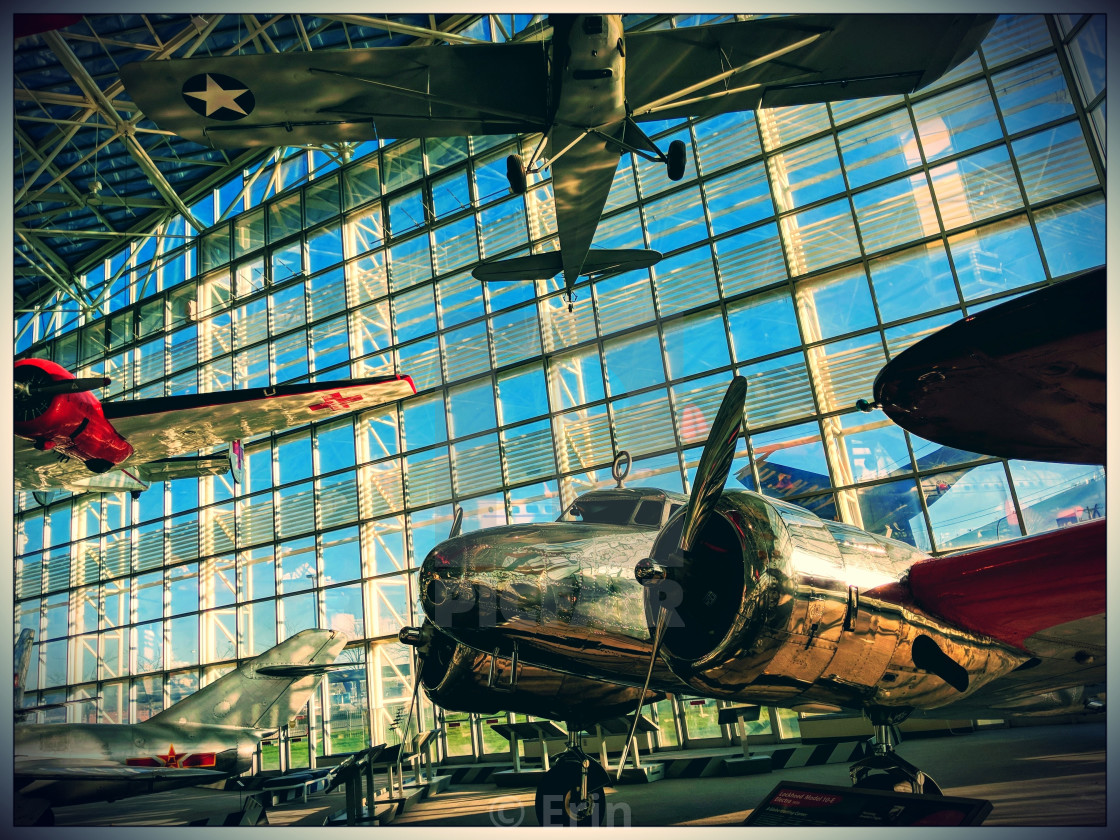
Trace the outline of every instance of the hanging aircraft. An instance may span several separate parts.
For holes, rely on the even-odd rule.
[[[15,450],[14,459],[16,487],[36,492],[42,502],[53,487],[81,492],[92,490],[144,490],[154,481],[229,472],[239,481],[243,462],[241,439],[398,400],[416,392],[410,376],[377,377],[285,385],[102,403],[89,392],[110,383],[103,377],[77,377],[52,361],[33,358],[16,361],[14,373]],[[201,456],[183,454],[228,445],[228,453]]]
[[[289,721],[304,707],[322,676],[344,647],[346,638],[334,631],[306,628],[145,721],[135,724],[21,724],[14,727],[15,825],[52,825],[54,807],[118,799],[214,782],[250,769],[259,741]]]
[[[897,425],[928,440],[965,450],[1006,458],[1080,464],[1105,464],[1107,439],[1106,358],[1107,304],[1107,268],[1101,267],[1027,293],[953,323],[905,349],[884,366],[873,384],[874,402],[860,400],[856,406],[867,412],[880,407]]]
[[[511,192],[526,193],[528,175],[551,169],[559,250],[482,262],[472,273],[481,280],[546,280],[562,273],[569,303],[579,277],[647,267],[662,258],[654,249],[604,250],[590,247],[623,152],[664,164],[670,181],[683,178],[688,151],[677,139],[663,151],[639,126],[644,122],[911,92],[926,86],[972,54],[995,20],[993,15],[905,14],[825,14],[784,16],[672,29],[624,32],[621,15],[555,14],[522,42],[393,47],[182,59],[125,64],[119,73],[132,100],[161,128],[212,147],[291,146],[391,138],[541,133],[541,139],[527,161],[514,154],[505,161]]]
[[[909,716],[1007,716],[1095,710],[1105,678],[1105,520],[934,559],[908,544],[818,517],[801,507],[750,491],[724,489],[742,427],[746,381],[736,376],[714,420],[689,497],[648,488],[597,490],[582,495],[553,523],[511,525],[457,535],[435,546],[422,563],[418,582],[425,624],[401,630],[400,639],[421,651],[420,678],[426,692],[453,681],[473,685],[470,703],[486,705],[477,695],[489,686],[491,708],[506,708],[495,688],[520,690],[520,711],[570,723],[568,731],[613,714],[579,691],[533,696],[539,680],[520,685],[519,666],[639,688],[643,704],[651,690],[809,711],[861,710],[876,728],[876,752],[851,766],[853,784],[919,793],[940,793],[937,783],[894,752],[893,727]],[[603,790],[612,780],[595,759],[581,750],[577,733],[538,786],[537,818],[592,825],[603,812]],[[457,709],[455,691],[442,691],[438,703]],[[497,661],[509,678],[493,679]]]

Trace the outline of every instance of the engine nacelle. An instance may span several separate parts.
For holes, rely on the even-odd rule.
[[[861,594],[877,586],[882,593],[924,555],[908,545],[818,517],[800,508],[747,491],[724,492],[690,556],[668,565],[663,604],[675,603],[661,651],[673,673],[700,694],[799,708],[879,706],[931,708],[955,702],[1026,661],[1028,656],[987,638],[950,627],[906,603],[904,588],[896,585],[888,602]],[[661,532],[653,556],[667,557],[680,532],[680,519]],[[647,620],[654,620],[653,608],[647,603]]]
[[[119,465],[132,454],[133,448],[113,427],[104,416],[100,402],[87,391],[37,395],[36,391],[54,383],[75,379],[73,374],[53,362],[42,359],[26,359],[15,362],[14,375],[16,387],[14,434],[33,441],[37,449],[56,452],[85,463],[92,473],[102,473]],[[27,395],[19,395],[22,387]]]
[[[516,678],[511,682],[512,661],[470,648],[437,631],[427,620],[419,633],[422,661],[419,674],[422,686],[430,699],[445,709],[463,712],[490,713],[500,710],[526,714],[563,722],[575,728],[585,728],[608,718],[633,713],[642,689],[584,678],[537,667],[521,662],[516,664]],[[663,693],[648,690],[645,702],[656,702],[665,697]]]

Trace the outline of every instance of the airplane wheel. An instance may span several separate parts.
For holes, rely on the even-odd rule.
[[[545,776],[538,787],[535,799],[535,813],[540,826],[558,826],[585,827],[599,824],[603,812],[605,796],[602,788],[589,789],[586,801],[580,799],[581,769],[579,761],[561,761],[553,766]]]
[[[853,784],[854,788],[934,795],[941,795],[942,791],[933,779],[923,774],[920,782],[914,781],[910,775],[899,771],[888,771],[867,776]]]
[[[681,180],[684,174],[686,162],[686,148],[684,142],[680,140],[673,140],[669,146],[667,156],[667,174],[669,179],[673,181],[677,181]]]
[[[523,161],[519,155],[509,155],[506,160],[507,178],[509,182],[511,192],[520,195],[525,194],[527,187],[527,182],[526,173]]]

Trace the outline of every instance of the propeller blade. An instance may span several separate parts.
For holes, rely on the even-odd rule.
[[[735,376],[725,393],[700,459],[693,488],[686,510],[676,553],[682,556],[690,550],[723,490],[734,458],[737,441],[742,430],[747,381],[743,376]],[[619,762],[616,780],[620,779],[628,752],[636,731],[641,711],[663,640],[669,617],[669,610],[659,606],[652,642],[652,650],[642,693]],[[660,557],[640,561],[635,570],[636,578],[646,587],[656,585],[666,578],[666,570]]]
[[[679,543],[679,552],[688,552],[707,519],[715,502],[723,491],[735,454],[736,444],[743,427],[743,414],[747,385],[745,377],[736,376],[725,394],[701,456],[685,515]]]
[[[456,507],[453,522],[449,535],[449,539],[460,535],[464,515],[462,507]]]
[[[628,754],[630,746],[635,736],[642,708],[663,639],[668,622],[669,611],[662,607],[659,611],[654,633],[652,651],[643,687],[627,738],[624,743],[618,764],[616,775],[616,781],[620,780]]]
[[[103,377],[85,377],[70,379],[58,380],[45,384],[38,384],[31,382],[15,383],[16,398],[28,399],[89,391],[110,385],[111,379]]]

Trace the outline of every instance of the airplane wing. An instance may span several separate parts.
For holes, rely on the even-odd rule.
[[[457,136],[473,134],[520,133],[544,130],[550,96],[544,43],[395,47],[135,62],[122,67],[119,74],[130,96],[158,126],[204,145],[226,148],[312,144],[380,138]]]
[[[333,414],[370,408],[404,398],[416,392],[411,378],[391,376],[315,383],[304,383],[258,388],[102,403],[104,416],[135,450],[121,468],[126,472],[135,466],[329,417]],[[16,437],[14,456],[16,486],[32,489],[79,485],[91,475],[85,465],[73,459],[59,460],[55,454],[36,450],[31,441]]]
[[[952,705],[956,709],[990,716],[994,710],[1015,714],[1016,707],[1028,702],[1037,705],[1038,698],[1105,682],[1106,621],[1106,519],[1101,519],[954,555],[919,562],[911,567],[904,582],[868,590],[860,596],[915,606],[952,624],[1026,652],[1031,658],[1023,665]],[[1054,703],[1070,703],[1067,697]]]
[[[630,33],[626,35],[628,101],[637,120],[708,116],[726,112],[914,92],[970,56],[990,28],[995,16],[934,14],[821,14],[770,18],[683,28]]]
[[[992,637],[1019,648],[1026,647],[1030,638],[1055,626],[1104,613],[1106,602],[1106,520],[1102,518],[1082,524],[915,564],[908,570],[909,587],[919,606],[960,626]]]
[[[16,756],[14,764],[14,774],[15,779],[28,778],[45,781],[103,782],[112,780],[141,782],[146,780],[167,779],[182,779],[185,785],[206,783],[216,781],[229,775],[225,772],[196,768],[184,768],[129,766],[108,760],[96,761],[83,758],[81,765],[75,765],[73,761],[59,758],[33,758]]]

